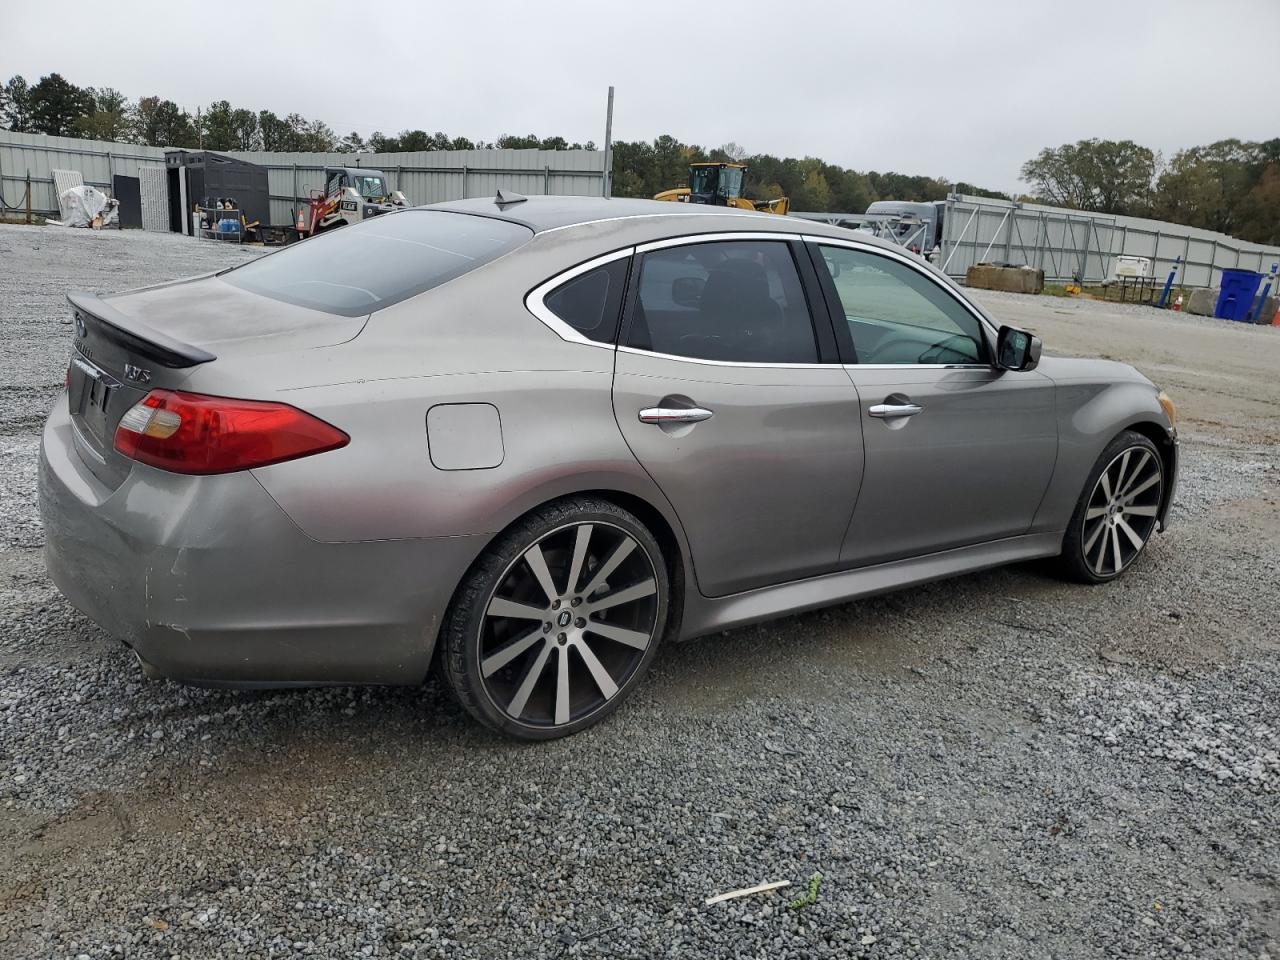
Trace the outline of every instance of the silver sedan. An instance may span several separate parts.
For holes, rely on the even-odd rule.
[[[1112,580],[1133,564],[1168,513],[1178,465],[1174,405],[1134,368],[1114,362],[1041,356],[1037,337],[996,323],[949,280],[914,256],[864,235],[791,218],[653,201],[500,197],[405,210],[310,240],[219,274],[108,297],[71,294],[75,336],[66,385],[44,428],[39,488],[51,577],[75,606],[134,649],[146,673],[204,684],[420,683],[435,662],[466,709],[494,728],[525,739],[563,736],[602,720],[636,686],[663,639],[676,640],[994,565],[1054,556],[1067,576],[1092,584]]]

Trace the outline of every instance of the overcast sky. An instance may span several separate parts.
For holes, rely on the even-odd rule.
[[[130,97],[160,94],[191,110],[220,98],[240,106],[323,119],[341,134],[418,128],[490,140],[504,133],[534,133],[602,143],[607,86],[617,87],[614,134],[617,139],[650,139],[664,132],[710,147],[734,140],[752,152],[815,157],[857,169],[933,175],[999,189],[1017,189],[1020,165],[1043,147],[1090,137],[1132,139],[1168,154],[1182,147],[1229,137],[1265,139],[1280,135],[1275,89],[1280,77],[1280,0],[723,0],[719,3],[578,0],[406,2],[239,0],[87,3],[65,0],[56,7],[18,0],[4,5],[0,73],[36,78],[55,70],[79,85],[112,86]]]

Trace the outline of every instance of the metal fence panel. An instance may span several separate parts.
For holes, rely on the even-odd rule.
[[[1047,281],[1068,281],[1078,277],[1087,283],[1101,283],[1109,278],[1120,255],[1146,257],[1153,261],[1153,275],[1160,279],[1176,268],[1175,282],[1185,286],[1219,286],[1222,270],[1238,267],[1267,273],[1280,258],[1280,248],[1259,246],[1226,235],[1173,223],[952,194],[946,201],[940,262],[949,275],[962,278],[973,264],[984,261],[1024,264],[1044,269]]]
[[[227,154],[267,167],[272,223],[293,223],[297,207],[307,199],[311,190],[323,187],[325,166],[358,166],[379,168],[388,174],[392,188],[403,191],[414,205],[493,194],[500,188],[526,194],[602,195],[604,184],[604,151],[476,150],[376,154],[233,152]],[[164,169],[164,148],[0,131],[0,195],[10,206],[18,206],[30,173],[33,211],[56,216],[58,207],[51,177],[52,168],[79,170],[87,183],[109,192],[114,174],[140,177],[145,169]]]
[[[170,230],[170,214],[168,204],[168,189],[166,169],[149,166],[140,171],[140,191],[143,225],[143,230],[163,232]]]

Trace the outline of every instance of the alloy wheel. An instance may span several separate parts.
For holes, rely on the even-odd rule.
[[[1163,487],[1163,468],[1158,456],[1144,446],[1134,446],[1118,454],[1101,473],[1085,509],[1081,541],[1084,561],[1095,576],[1112,579],[1121,572],[1140,554],[1156,526]]]
[[[480,627],[478,650],[479,673],[486,695],[497,708],[522,725],[557,728],[578,721],[601,709],[627,685],[658,636],[659,583],[652,556],[630,533],[615,524],[595,521],[568,524],[542,535],[506,568],[488,599]]]

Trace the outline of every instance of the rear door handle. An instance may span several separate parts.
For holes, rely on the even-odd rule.
[[[920,413],[924,410],[919,404],[909,403],[885,403],[871,406],[868,412],[871,417],[883,419],[891,419],[911,417]]]
[[[637,418],[643,423],[659,425],[669,423],[698,423],[710,419],[713,415],[712,411],[700,407],[684,408],[654,407],[640,410]]]

